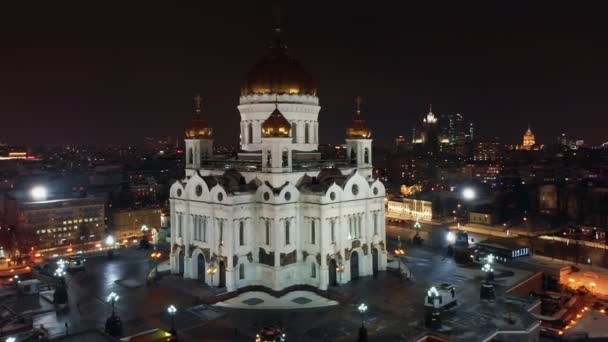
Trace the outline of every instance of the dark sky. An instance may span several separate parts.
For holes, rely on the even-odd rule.
[[[364,96],[364,113],[378,140],[389,141],[398,134],[410,136],[412,127],[432,102],[435,113],[459,112],[476,123],[480,137],[500,136],[505,143],[518,142],[529,122],[541,142],[553,141],[562,131],[595,143],[608,140],[606,107],[608,71],[608,26],[603,9],[587,7],[540,7],[520,7],[509,1],[488,1],[476,6],[466,0],[418,4],[411,1],[327,1],[290,1],[285,5],[284,24],[289,51],[312,73],[318,84],[322,108],[320,116],[322,142],[340,142],[353,115],[355,95]],[[205,99],[204,111],[209,117],[220,143],[238,143],[238,99],[242,78],[262,54],[272,36],[273,18],[270,1],[246,1],[150,2],[123,1],[37,2],[19,1],[21,8],[2,5],[0,19],[0,141],[29,144],[56,143],[105,143],[140,142],[144,136],[182,136],[192,112],[192,96],[199,91]]]

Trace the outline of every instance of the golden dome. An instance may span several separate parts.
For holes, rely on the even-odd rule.
[[[357,97],[355,101],[357,105],[356,115],[351,126],[346,129],[346,134],[347,138],[352,139],[367,139],[371,138],[372,133],[366,122],[361,114],[361,105],[362,101],[361,97]]]
[[[278,137],[285,138],[290,137],[291,131],[291,125],[279,110],[280,109],[276,108],[270,115],[262,124],[262,136],[266,138],[273,138]]]
[[[201,113],[202,105],[202,98],[197,94],[195,98],[195,113],[192,119],[190,126],[186,129],[185,134],[188,139],[208,139],[212,138],[213,134],[213,129],[209,125],[207,120],[203,118]]]
[[[275,42],[270,46],[267,54],[257,63],[251,68],[242,84],[241,91],[241,96],[256,94],[285,94],[316,95],[316,86],[312,77],[301,65],[298,61],[287,53],[287,47],[280,37],[280,29],[276,28]]]

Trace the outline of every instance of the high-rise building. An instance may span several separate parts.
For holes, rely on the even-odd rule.
[[[170,190],[171,224],[171,272],[223,287],[230,291],[251,286],[262,286],[276,291],[305,286],[323,289],[386,269],[387,256],[384,211],[385,188],[380,181],[372,177],[372,133],[363,115],[361,99],[357,99],[354,119],[346,131],[344,159],[323,160],[319,152],[318,117],[320,109],[316,85],[311,75],[289,53],[277,27],[274,41],[267,54],[251,69],[242,85],[238,108],[240,113],[241,151],[237,156],[220,160],[204,147],[212,143],[211,129],[206,121],[198,119],[196,129],[187,130],[186,177],[174,183]],[[211,266],[219,272],[211,281],[207,271]],[[344,271],[338,278],[336,268]],[[196,115],[201,115],[198,102]]]
[[[498,139],[491,140],[481,140],[473,142],[473,161],[490,161],[494,162],[502,159],[504,148]]]

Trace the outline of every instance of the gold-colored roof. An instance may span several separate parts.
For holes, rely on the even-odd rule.
[[[361,108],[362,98],[358,96],[355,100],[357,106],[356,115],[351,126],[346,129],[346,134],[347,138],[352,139],[367,139],[371,138],[372,133],[365,120],[361,114]]]
[[[213,137],[213,129],[209,125],[207,120],[201,115],[202,109],[202,97],[197,94],[195,98],[195,113],[192,119],[190,126],[186,129],[185,134],[188,139],[209,139]]]
[[[297,60],[288,54],[286,44],[280,39],[280,29],[277,28],[274,43],[270,45],[268,53],[257,62],[249,71],[246,78],[242,84],[241,91],[241,95],[262,94],[285,94],[316,95],[317,90],[316,85],[312,77],[301,65]]]
[[[291,125],[279,110],[278,106],[262,124],[262,136],[266,138],[281,137],[290,137],[291,131]]]

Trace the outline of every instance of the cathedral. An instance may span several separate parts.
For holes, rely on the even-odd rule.
[[[372,134],[362,114],[361,99],[357,98],[354,119],[345,132],[346,158],[325,160],[318,151],[320,103],[314,78],[289,54],[278,27],[267,52],[249,71],[241,87],[238,109],[240,113],[240,152],[232,157],[213,156],[213,130],[205,118],[200,97],[196,97],[193,119],[185,135],[185,178],[174,183],[170,191],[171,231],[171,272],[231,291],[252,287],[283,291],[305,286],[322,290],[386,269],[387,255],[384,210],[385,188],[381,182],[372,178]]]

